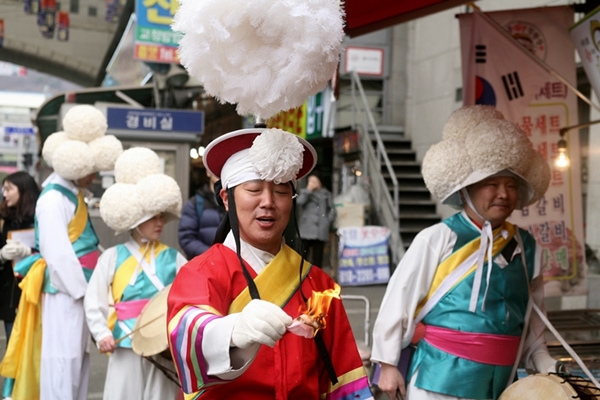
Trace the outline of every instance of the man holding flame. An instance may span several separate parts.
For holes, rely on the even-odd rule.
[[[228,211],[217,233],[216,243],[206,252],[185,265],[175,279],[168,300],[168,327],[170,347],[183,389],[186,394],[203,391],[201,399],[247,398],[256,399],[341,399],[350,396],[355,399],[372,399],[365,373],[344,308],[335,289],[330,297],[317,301],[324,296],[311,296],[337,288],[332,279],[319,268],[315,268],[284,243],[283,234],[291,216],[296,189],[296,180],[306,176],[316,164],[316,152],[308,142],[292,134],[276,129],[245,129],[223,135],[208,145],[204,157],[206,168],[221,180],[222,189],[218,193]],[[310,335],[293,334],[303,321],[309,326]],[[303,312],[303,319],[294,321]],[[309,296],[311,309],[307,309]]]

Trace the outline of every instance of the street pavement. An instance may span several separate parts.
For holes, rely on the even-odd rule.
[[[372,344],[372,330],[381,302],[385,289],[386,285],[374,285],[370,286],[342,287],[342,297],[352,328],[355,338],[359,341],[365,342],[365,327],[368,333],[367,340],[369,345]],[[90,376],[88,395],[88,400],[94,400],[101,399],[103,391],[108,359],[106,355],[100,354],[93,346],[90,353],[91,357]],[[3,323],[1,324],[0,348],[3,354],[6,347],[6,339],[4,333]],[[366,317],[367,301],[369,310],[368,319]],[[361,343],[360,348],[365,348]],[[4,381],[0,380],[0,386]]]

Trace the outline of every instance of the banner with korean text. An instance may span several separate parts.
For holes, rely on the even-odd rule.
[[[144,61],[163,63],[178,63],[177,50],[179,42],[181,38],[181,34],[171,30],[170,26],[179,6],[179,0],[136,0],[136,19],[137,25],[135,39],[135,58]]]
[[[571,130],[566,135],[571,166],[561,170],[553,164],[558,154],[559,129],[577,124],[577,97],[560,79],[552,75],[522,51],[520,47],[499,32],[498,25],[572,85],[576,86],[576,71],[573,45],[568,31],[574,20],[573,9],[567,6],[559,6],[485,13],[497,23],[493,25],[478,13],[460,15],[461,43],[463,66],[464,103],[492,105],[501,110],[507,119],[519,125],[526,133],[536,149],[547,159],[551,168],[551,180],[549,190],[538,202],[513,213],[510,221],[531,231],[543,249],[543,268],[546,296],[582,295],[587,292],[586,279],[580,162],[579,130]]]
[[[387,283],[390,277],[389,260],[389,245],[390,231],[387,227],[375,226],[363,226],[359,227],[344,227],[338,229],[339,241],[339,256],[338,279],[339,284],[343,286],[352,286]]]
[[[596,96],[600,98],[600,7],[598,7],[584,17],[575,25],[571,27],[571,36],[580,57],[582,64],[594,91]]]

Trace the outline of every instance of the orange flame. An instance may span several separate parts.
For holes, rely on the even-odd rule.
[[[320,326],[320,330],[326,327],[326,319],[331,302],[333,298],[340,299],[340,287],[336,282],[333,289],[328,289],[322,292],[313,291],[310,299],[308,299],[306,306],[302,305],[299,309],[299,313],[310,317]]]

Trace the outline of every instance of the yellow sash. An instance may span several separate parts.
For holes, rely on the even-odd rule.
[[[120,302],[123,294],[137,268],[140,267],[138,260],[131,254],[116,271],[112,283],[111,288],[114,304]],[[146,262],[150,263],[151,252],[149,251],[151,248],[148,243],[140,248],[140,252],[143,256]],[[109,329],[112,331],[116,323],[117,319],[116,311],[113,310],[107,321]],[[153,246],[156,257],[163,251],[168,249],[169,247],[162,243],[158,242]]]
[[[421,310],[438,289],[446,278],[470,256],[479,249],[481,242],[481,237],[478,237],[460,248],[444,260],[438,267],[435,274],[429,291],[427,295],[419,304],[414,315],[417,316]],[[501,227],[497,228],[493,231],[493,238],[497,235],[500,230],[506,230],[509,234],[507,238],[501,236],[493,242],[492,254],[496,254],[504,248],[512,238],[516,231],[515,226],[509,223],[504,223]],[[455,282],[453,288],[460,283],[476,269],[477,265],[476,262],[472,267]],[[486,262],[487,256],[484,260]]]
[[[283,307],[301,284],[298,271],[301,259],[300,255],[288,246],[284,245],[282,249],[254,280],[262,299]],[[245,288],[236,298],[229,307],[228,314],[240,312],[251,300],[249,289]],[[305,260],[302,271],[302,280],[306,277],[310,269],[310,264]]]
[[[13,400],[35,400],[39,399],[41,347],[42,326],[41,321],[41,295],[45,272],[47,264],[43,258],[39,258],[33,265],[19,286],[22,290],[17,313],[13,328],[4,358],[0,366],[0,375],[15,379],[15,383],[12,396]],[[88,219],[87,207],[79,190],[77,208],[74,216],[68,226],[69,239],[73,244],[84,232]]]

